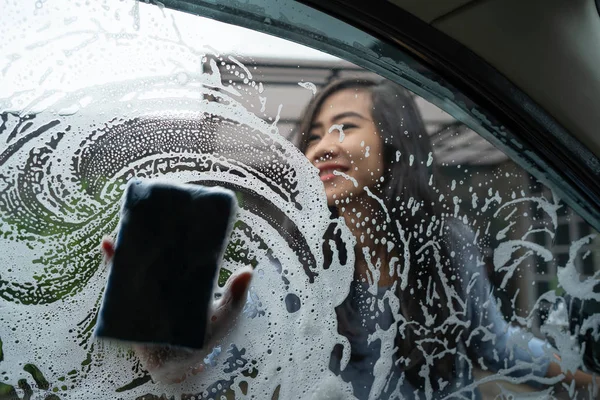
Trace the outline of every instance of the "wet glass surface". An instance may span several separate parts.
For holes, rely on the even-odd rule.
[[[331,82],[380,78],[346,61],[279,39],[145,3],[67,5],[40,1],[25,6],[10,6],[0,19],[1,46],[0,123],[0,398],[198,398],[474,398],[537,391],[540,396],[589,398],[597,385],[570,386],[559,377],[546,377],[550,361],[566,372],[594,368],[593,344],[598,334],[595,290],[599,256],[596,232],[545,187],[480,136],[424,100],[389,83],[343,89],[324,99],[307,124],[303,109]],[[255,271],[242,311],[227,332],[195,359],[183,383],[165,383],[153,376],[130,345],[92,337],[110,265],[104,264],[99,247],[103,237],[116,235],[123,191],[132,178],[227,187],[236,193],[240,208],[220,273],[220,288],[231,274],[249,266]],[[575,307],[585,310],[569,317],[565,311]]]

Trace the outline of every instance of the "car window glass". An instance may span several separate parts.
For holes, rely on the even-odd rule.
[[[565,371],[592,371],[596,365],[598,240],[596,231],[566,205],[559,196],[482,137],[416,94],[386,82],[376,94],[355,86],[325,100],[304,130],[302,112],[332,81],[378,81],[382,78],[345,60],[265,34],[141,2],[69,5],[39,1],[25,6],[8,6],[2,18],[0,107],[0,398],[120,398],[318,398],[442,398],[449,395],[490,398],[532,392],[544,395],[584,396],[598,389],[593,385],[575,388],[544,375],[551,360]],[[231,329],[183,373],[189,375],[182,383],[158,383],[129,344],[99,340],[93,334],[110,266],[103,262],[100,246],[103,237],[116,237],[124,188],[133,178],[226,187],[234,191],[240,207],[219,277],[218,297],[230,275],[249,265],[255,272],[242,312]]]

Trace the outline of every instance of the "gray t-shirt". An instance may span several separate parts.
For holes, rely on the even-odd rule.
[[[492,293],[486,273],[477,263],[477,249],[473,244],[472,233],[459,223],[452,225],[453,238],[449,249],[455,252],[454,260],[460,268],[463,293],[467,303],[466,319],[469,323],[463,334],[457,350],[469,357],[455,357],[455,379],[436,391],[415,388],[403,375],[402,369],[396,357],[390,374],[385,379],[383,390],[378,394],[371,394],[371,398],[390,399],[403,399],[480,398],[469,363],[478,368],[486,369],[516,378],[525,377],[545,377],[550,359],[544,349],[547,343],[516,327],[509,326],[500,313]],[[333,351],[331,369],[340,374],[343,380],[352,384],[357,399],[369,399],[374,380],[373,368],[380,357],[381,345],[380,340],[367,340],[378,328],[387,330],[394,321],[394,314],[384,296],[389,287],[379,287],[376,295],[368,291],[368,284],[353,281],[349,294],[338,310],[345,320],[345,325],[351,328],[352,334],[348,336],[351,348],[351,359],[345,369],[340,371],[339,352]],[[522,380],[533,386],[540,386],[533,379]],[[373,305],[382,300],[384,305],[383,311]]]

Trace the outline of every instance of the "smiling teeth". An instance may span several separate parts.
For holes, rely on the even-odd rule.
[[[324,169],[326,170],[322,170],[320,174],[323,175],[333,174],[333,172],[337,169]]]

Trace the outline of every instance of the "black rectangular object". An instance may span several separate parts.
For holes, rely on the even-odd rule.
[[[203,347],[209,308],[212,301],[213,286],[231,230],[237,207],[234,192],[220,188],[210,188],[197,185],[180,185],[135,181],[127,187],[121,213],[120,227],[115,245],[115,251],[95,332],[97,336],[133,342],[163,344],[199,349]]]

